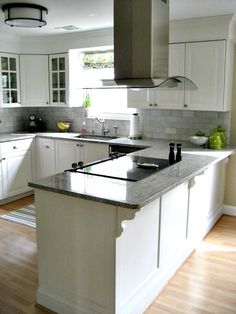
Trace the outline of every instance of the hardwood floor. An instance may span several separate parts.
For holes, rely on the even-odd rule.
[[[194,313],[201,314],[231,314],[236,313],[236,217],[223,216],[207,236],[197,249],[182,266],[163,291],[144,314],[165,314],[169,313],[178,314],[190,314]]]
[[[223,216],[214,228],[208,235],[198,248],[183,265],[156,300],[154,301],[145,314],[229,314],[236,313],[236,217]],[[0,314],[44,314],[49,313],[45,310],[35,307],[37,282],[36,239],[36,234],[34,229],[0,219]],[[33,202],[33,197],[28,197],[12,203],[0,206],[0,213],[22,207]]]
[[[35,307],[36,298],[37,278],[36,247],[36,234],[35,229],[31,228],[15,223],[10,222],[0,219],[0,314],[38,314],[49,313],[41,309]],[[0,205],[0,213],[4,213],[27,205],[33,203],[33,197],[26,197],[26,198],[4,205]]]

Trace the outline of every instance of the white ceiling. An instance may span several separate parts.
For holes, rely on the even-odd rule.
[[[73,31],[67,31],[54,28],[71,25],[78,27],[82,31],[112,27],[113,23],[113,0],[31,0],[0,0],[0,6],[7,3],[24,2],[39,4],[48,8],[48,25],[40,29],[32,29],[12,28],[4,24],[4,16],[2,10],[0,12],[0,35],[17,35],[21,36],[34,35],[45,35],[67,33]],[[206,16],[224,15],[225,14],[236,13],[236,0],[170,0],[170,20],[174,20]]]

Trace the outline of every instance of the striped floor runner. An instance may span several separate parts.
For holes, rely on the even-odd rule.
[[[28,227],[36,228],[35,215],[35,208],[34,203],[23,208],[17,209],[19,210],[9,212],[5,214],[0,215],[0,218],[25,225],[30,226]]]

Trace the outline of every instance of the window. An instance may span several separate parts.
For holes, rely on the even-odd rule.
[[[81,86],[92,85],[97,86],[96,82],[102,79],[114,79],[114,52],[109,46],[104,48],[82,49],[84,50],[77,49],[70,51],[70,57],[75,60],[73,68],[73,71],[75,71],[77,84]],[[83,102],[88,104],[88,114],[92,117],[97,116],[106,118],[125,119],[129,119],[129,115],[134,112],[134,109],[127,108],[127,89],[87,89],[83,91]],[[88,98],[90,102],[87,102]]]

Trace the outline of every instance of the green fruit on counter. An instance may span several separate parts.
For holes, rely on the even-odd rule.
[[[225,128],[224,128],[220,125],[218,125],[216,129],[219,134],[220,134],[222,143],[222,147],[225,147],[227,143],[226,133]]]
[[[214,129],[210,137],[209,142],[210,148],[215,149],[221,149],[222,147],[221,133],[220,135],[221,132],[219,132],[215,129]]]

